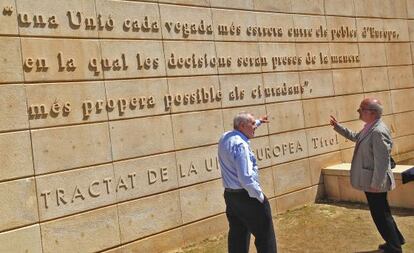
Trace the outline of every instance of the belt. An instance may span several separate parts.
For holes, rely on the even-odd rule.
[[[247,190],[243,189],[237,189],[225,188],[225,191],[228,192],[232,192],[237,193],[244,192]]]

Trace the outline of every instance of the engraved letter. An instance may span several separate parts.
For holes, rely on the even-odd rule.
[[[96,181],[96,180],[92,182],[89,186],[89,195],[92,197],[98,197],[100,196],[100,192],[98,191],[94,192],[96,191],[93,191],[92,187],[95,185],[99,186],[99,181]]]

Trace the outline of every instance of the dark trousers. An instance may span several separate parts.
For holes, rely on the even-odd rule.
[[[269,203],[266,197],[263,203],[261,203],[256,199],[250,197],[246,191],[240,192],[229,192],[225,191],[224,195],[226,206],[226,213],[229,224],[228,247],[228,253],[248,253],[250,241],[250,234],[255,235],[255,245],[258,253],[277,253],[276,240],[273,225],[271,211]]]
[[[378,230],[382,237],[386,243],[389,251],[397,250],[401,250],[401,245],[405,243],[405,240],[398,228],[392,216],[389,205],[387,199],[387,192],[375,193],[365,192],[368,203],[370,209],[371,215]]]

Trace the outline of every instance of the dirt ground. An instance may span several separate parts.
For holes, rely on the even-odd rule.
[[[276,228],[278,248],[278,253],[340,253],[344,252],[361,253],[369,253],[382,252],[377,250],[377,246],[383,242],[372,221],[366,205],[350,203],[319,203],[303,207],[277,216],[274,220]],[[407,241],[403,248],[403,252],[408,253],[414,253],[414,210],[402,209],[393,209],[392,211],[395,219],[400,229]],[[193,245],[174,251],[176,253],[226,253],[227,249],[226,234],[222,234],[204,241],[196,245]],[[255,252],[253,242],[251,242],[250,252]]]

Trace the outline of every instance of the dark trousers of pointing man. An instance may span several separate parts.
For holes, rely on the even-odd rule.
[[[226,206],[226,213],[229,224],[228,247],[229,253],[246,253],[249,251],[250,235],[253,234],[255,238],[255,245],[258,253],[277,253],[276,241],[269,202],[263,193],[258,181],[258,171],[255,157],[250,148],[249,143],[249,139],[241,132],[237,130],[233,130],[224,134],[220,140],[219,145],[219,158],[223,182],[225,188],[224,195]]]

